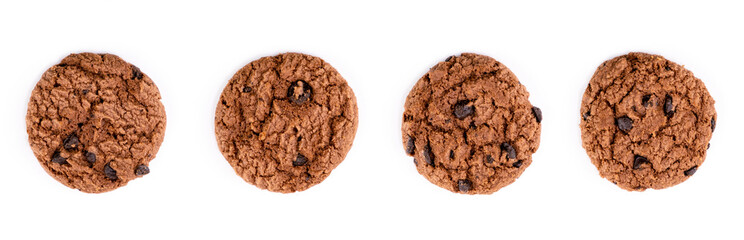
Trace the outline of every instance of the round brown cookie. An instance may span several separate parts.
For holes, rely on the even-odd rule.
[[[305,190],[323,181],[344,159],[352,144],[358,124],[356,99],[352,90],[342,76],[329,64],[319,58],[299,53],[286,53],[271,57],[265,57],[252,62],[240,69],[231,79],[222,92],[216,111],[215,128],[218,145],[223,155],[235,170],[244,180],[261,188],[276,192],[288,193]]]
[[[607,61],[598,67],[584,94],[581,107],[581,125],[583,144],[592,162],[598,169],[601,176],[629,191],[642,191],[648,188],[661,189],[679,184],[694,174],[704,160],[709,141],[715,128],[716,114],[713,100],[702,82],[685,68],[660,56],[642,53],[630,53]]]
[[[149,173],[148,164],[155,156],[163,139],[166,123],[166,116],[159,91],[151,79],[136,67],[111,54],[82,53],[69,55],[56,65],[46,71],[33,90],[28,106],[26,122],[30,145],[39,162],[50,175],[63,184],[87,193],[99,193],[109,191],[124,185],[129,181]]]
[[[453,56],[435,66],[418,81],[408,95],[405,105],[402,128],[403,145],[407,154],[413,156],[418,171],[431,182],[441,187],[454,192],[472,194],[490,194],[514,182],[531,163],[532,154],[538,149],[540,136],[542,115],[540,109],[531,105],[528,99],[529,94],[513,73],[507,67],[490,57],[469,53],[465,53],[460,56]]]

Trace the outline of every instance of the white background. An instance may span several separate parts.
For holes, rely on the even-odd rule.
[[[371,1],[367,3],[344,1],[319,3],[267,1],[244,3],[139,2],[1,1],[0,8],[0,239],[459,239],[743,239],[744,216],[742,139],[742,76],[744,49],[744,8],[737,2],[695,1],[703,4],[643,1],[583,2],[557,1],[505,3],[452,1],[438,2]],[[322,183],[302,193],[281,194],[260,190],[237,176],[218,150],[213,131],[214,112],[219,95],[230,77],[241,67],[257,58],[293,50],[321,57],[333,65],[347,80],[357,95],[360,124],[353,147],[344,162]],[[155,81],[161,91],[168,118],[165,139],[148,175],[114,191],[102,194],[86,194],[67,188],[48,176],[34,157],[27,142],[24,119],[31,90],[43,72],[71,52],[111,52],[138,66]],[[399,134],[404,103],[409,89],[434,64],[460,52],[474,52],[491,56],[510,67],[531,94],[530,101],[543,109],[542,142],[533,162],[517,182],[491,195],[474,196],[455,194],[435,186],[417,173],[410,157],[405,156]],[[706,160],[692,179],[666,190],[627,193],[599,176],[580,144],[579,105],[584,89],[597,66],[608,59],[631,51],[642,51],[662,55],[685,66],[702,79],[717,102],[718,122]]]

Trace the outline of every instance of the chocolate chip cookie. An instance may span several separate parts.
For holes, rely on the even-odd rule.
[[[342,76],[329,64],[317,57],[296,53],[286,53],[275,56],[261,58],[246,65],[234,75],[222,92],[216,111],[215,128],[219,149],[238,175],[248,182],[268,191],[287,193],[305,190],[323,181],[344,159],[352,144],[358,126],[356,97]]]
[[[697,78],[687,69],[658,55],[642,53],[630,53],[608,60],[600,65],[593,76],[584,94],[581,106],[581,127],[583,146],[602,177],[629,191],[642,191],[648,188],[661,189],[676,185],[686,180],[695,173],[704,161],[711,137],[715,128],[716,116],[714,101],[701,80]]]
[[[437,64],[417,82],[409,94],[405,103],[402,128],[402,142],[407,154],[414,157],[414,163],[419,173],[438,186],[456,193],[477,194],[490,194],[515,181],[532,162],[532,154],[538,149],[540,137],[542,114],[540,109],[531,105],[528,99],[529,93],[512,72],[504,65],[490,57],[469,53],[465,53],[459,56],[453,56]]]
[[[53,178],[67,186],[88,193],[99,193],[109,191],[125,185],[128,181],[150,173],[148,164],[155,156],[163,140],[166,123],[166,116],[159,91],[151,79],[138,68],[111,54],[80,53],[67,56],[61,62],[46,71],[33,90],[28,105],[26,120],[27,131],[31,147],[40,164]]]

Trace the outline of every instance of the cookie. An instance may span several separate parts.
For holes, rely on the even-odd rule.
[[[125,185],[131,180],[150,173],[149,163],[155,156],[163,140],[166,123],[166,117],[159,90],[150,78],[133,65],[112,54],[79,53],[70,55],[44,73],[32,92],[28,106],[26,121],[29,142],[34,154],[44,169],[55,179],[68,187],[89,193],[107,192]]]
[[[288,193],[305,190],[323,181],[344,159],[352,144],[358,124],[358,113],[355,95],[342,76],[329,64],[317,57],[296,53],[286,53],[275,56],[262,58],[248,64],[238,71],[230,80],[222,93],[216,110],[215,129],[219,149],[238,175],[248,182],[260,188],[275,192]]]
[[[714,101],[701,81],[685,68],[660,56],[643,53],[631,53],[608,60],[600,65],[593,76],[583,96],[581,107],[581,129],[583,146],[602,177],[629,191],[642,191],[648,188],[661,189],[676,185],[686,180],[696,172],[704,161],[709,142],[715,128],[716,116]]]
[[[402,141],[406,153],[414,158],[414,163],[419,173],[436,185],[456,193],[477,194],[490,194],[515,181],[532,162],[532,154],[538,149],[540,137],[542,114],[539,108],[532,106],[528,99],[529,93],[516,77],[506,66],[487,56],[465,53],[459,56],[453,56],[437,64],[416,83],[406,99],[402,128]]]

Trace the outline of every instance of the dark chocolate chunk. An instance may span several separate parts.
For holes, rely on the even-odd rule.
[[[425,162],[429,165],[431,166],[435,166],[434,160],[434,156],[432,152],[431,153],[431,148],[428,144],[424,149],[423,153]]]
[[[243,87],[242,92],[244,93],[248,93],[252,91],[252,88],[248,86],[244,86],[246,87]]]
[[[69,135],[68,136],[63,142],[63,146],[65,150],[69,150],[76,149],[80,144],[79,140],[75,133],[73,133]]]
[[[471,190],[472,185],[471,181],[467,180],[468,179],[464,179],[462,180],[458,180],[458,188],[460,192],[466,193],[470,190]]]
[[[297,156],[295,160],[292,162],[293,166],[301,166],[305,165],[308,161],[308,160],[305,156],[301,154],[297,154]]]
[[[642,165],[642,164],[646,163],[650,163],[646,157],[636,155],[634,158],[633,167],[634,170],[640,169]]]
[[[475,110],[475,108],[471,105],[469,101],[465,100],[461,101],[460,101],[455,104],[453,110],[453,114],[459,119],[463,119],[473,114]]]
[[[626,116],[622,116],[624,117],[617,118],[616,123],[619,129],[625,132],[626,132],[630,131],[633,127],[633,120]]]
[[[415,140],[413,137],[409,136],[406,142],[406,148],[405,150],[408,155],[412,155],[415,154]]]
[[[144,76],[144,75],[140,70],[139,68],[133,65],[132,66],[132,73],[133,79],[141,80]]]
[[[86,161],[92,165],[96,162],[96,155],[94,153],[90,152],[85,152],[85,157]]]
[[[694,174],[697,170],[697,166],[695,166],[691,168],[685,171],[684,170],[684,175],[686,176],[690,176]]]
[[[671,96],[667,95],[665,99],[664,108],[664,114],[668,117],[672,117],[674,113],[674,109],[673,102]]]
[[[716,126],[716,122],[715,118],[711,118],[711,130],[714,131]]]
[[[514,148],[508,143],[507,144],[506,142],[501,144],[501,150],[506,152],[506,155],[507,159],[516,159],[516,152]]]
[[[292,83],[289,88],[287,94],[288,99],[292,102],[296,104],[302,104],[307,101],[312,97],[312,90],[309,84],[303,80],[299,80]]]
[[[649,101],[652,95],[648,94],[650,95],[644,95],[642,98],[642,104],[644,107],[648,107],[650,106],[650,102]]]
[[[532,110],[533,113],[535,117],[537,122],[541,124],[542,118],[543,120],[542,115],[541,109],[537,107],[533,107]]]
[[[456,56],[453,55],[448,57],[445,59],[445,62],[449,62],[451,60]]]
[[[143,164],[141,164],[137,166],[135,170],[135,175],[138,176],[142,176],[150,173],[150,170],[148,166]]]
[[[113,169],[110,165],[110,162],[104,166],[104,173],[105,177],[111,180],[118,180],[117,171]]]
[[[513,163],[512,166],[515,168],[520,168],[522,166],[523,162],[523,160],[518,160],[518,161]]]
[[[55,152],[54,152],[52,156],[51,161],[52,162],[60,164],[66,164],[68,163],[66,159],[59,154],[61,153],[57,151]]]
[[[582,114],[582,116],[583,120],[587,120],[587,119],[590,115],[590,111],[588,110]]]
[[[495,159],[490,155],[487,155],[485,159],[486,163],[490,163],[494,162]]]

